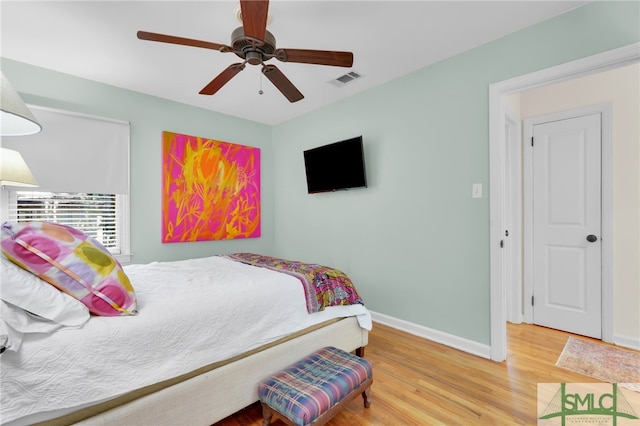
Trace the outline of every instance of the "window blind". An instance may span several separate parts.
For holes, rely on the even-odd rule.
[[[121,224],[119,206],[116,194],[76,193],[58,193],[34,191],[11,191],[8,213],[9,220],[19,222],[44,221],[61,223],[76,228],[91,236],[101,243],[111,252],[115,254],[122,254]]]
[[[130,127],[128,122],[114,120],[36,106],[28,105],[31,111],[42,126],[42,132],[33,135],[14,137],[2,136],[2,146],[20,152],[38,183],[38,191],[125,194],[129,194],[129,137]]]

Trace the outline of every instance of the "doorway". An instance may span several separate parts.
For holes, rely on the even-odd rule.
[[[491,189],[490,208],[490,240],[491,356],[491,360],[502,361],[506,358],[506,323],[507,317],[506,284],[503,276],[504,270],[504,256],[505,214],[504,208],[506,195],[504,186],[505,168],[505,96],[521,91],[594,73],[635,63],[640,59],[639,43],[632,45],[505,81],[493,84],[489,87],[490,137],[490,185]],[[603,294],[602,307],[602,340],[611,341],[613,333],[612,314],[612,298],[610,294]],[[602,237],[603,253],[611,253],[604,246],[609,243],[612,228],[611,217],[602,217]],[[603,280],[612,281],[611,260],[603,257],[602,274]],[[611,152],[603,152],[603,164],[611,164]],[[603,174],[603,186],[611,188],[611,183]],[[603,203],[610,203],[609,195],[603,194]]]

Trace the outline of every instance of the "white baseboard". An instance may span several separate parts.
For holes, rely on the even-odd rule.
[[[461,350],[468,353],[488,359],[492,358],[490,345],[483,344],[457,336],[423,326],[407,321],[372,311],[370,311],[373,320],[387,326],[448,346]]]
[[[640,339],[617,335],[614,335],[613,342],[616,345],[636,350],[640,350]]]
[[[373,311],[370,311],[373,321],[408,333],[414,335],[475,355],[491,360],[491,349],[490,345],[486,345],[437,330]],[[640,350],[640,339],[618,335],[614,335],[613,343],[618,346],[636,350]]]

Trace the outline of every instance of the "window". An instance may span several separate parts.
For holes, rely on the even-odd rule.
[[[124,253],[123,249],[122,226],[122,198],[114,194],[80,193],[62,193],[27,191],[12,191],[9,195],[9,205],[8,216],[9,220],[17,222],[42,221],[55,222],[71,226],[80,230],[94,238],[101,243],[114,255],[120,255]]]
[[[129,230],[129,123],[121,121],[29,105],[30,109],[43,127],[42,131],[34,135],[2,138],[3,147],[16,150],[21,153],[38,184],[38,188],[8,187],[1,190],[0,214],[3,220],[10,220],[18,222],[33,221],[51,221],[71,226],[81,230],[99,241],[122,262],[130,261]]]

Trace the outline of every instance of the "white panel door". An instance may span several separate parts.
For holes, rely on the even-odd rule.
[[[534,125],[533,133],[533,323],[597,338],[601,338],[601,194],[601,114],[584,116]]]

